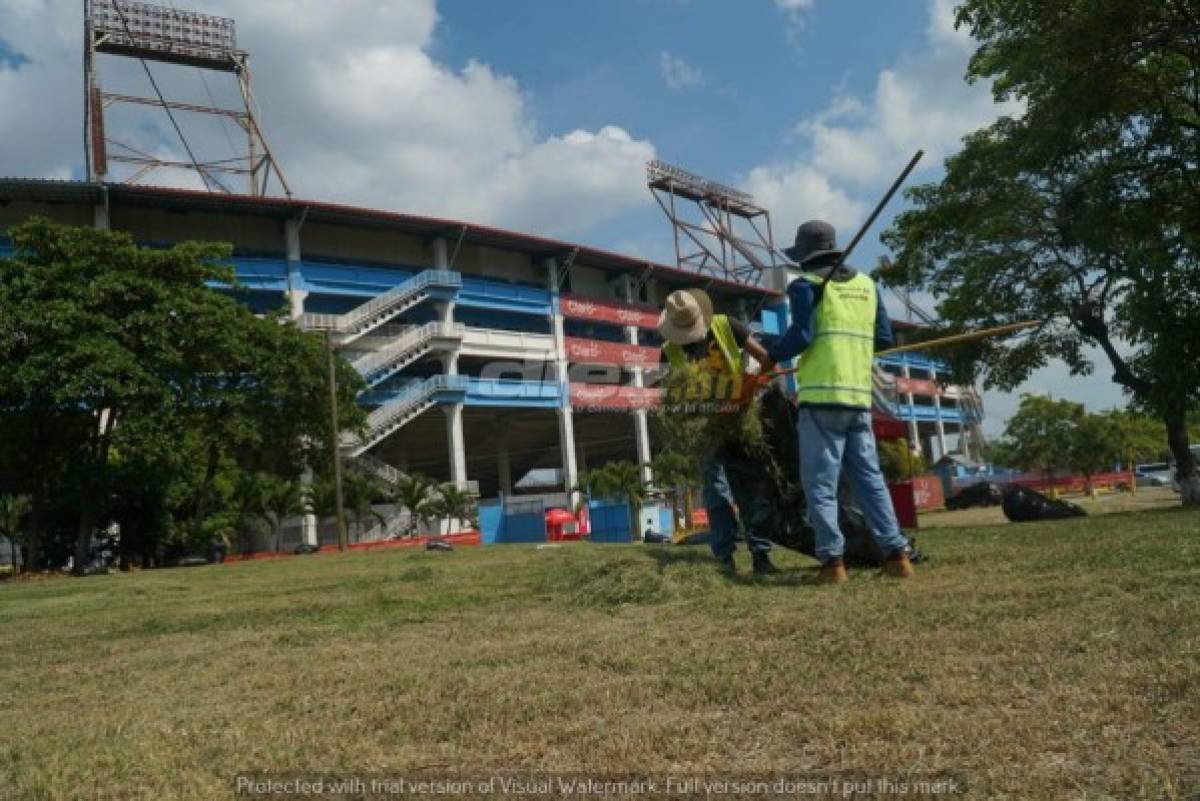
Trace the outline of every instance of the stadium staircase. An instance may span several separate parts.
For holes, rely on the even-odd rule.
[[[388,291],[341,315],[307,313],[300,316],[299,325],[306,330],[326,330],[332,332],[338,345],[344,346],[360,338],[399,314],[434,296],[434,292],[439,289],[455,291],[462,287],[462,278],[457,272],[443,270],[426,270]]]
[[[409,329],[380,348],[356,360],[352,364],[370,386],[375,386],[397,373],[440,345],[458,343],[464,335],[458,326],[446,323],[432,322],[421,326]]]
[[[366,433],[361,437],[353,437],[342,442],[349,456],[358,458],[376,444],[411,421],[436,403],[439,394],[448,392],[465,393],[469,386],[469,380],[466,376],[441,374],[410,384],[400,395],[381,406],[368,415]]]

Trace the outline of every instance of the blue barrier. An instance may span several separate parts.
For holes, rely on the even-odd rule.
[[[597,543],[628,543],[632,541],[630,526],[630,508],[627,503],[606,501],[588,501],[589,524],[591,530],[590,539]]]

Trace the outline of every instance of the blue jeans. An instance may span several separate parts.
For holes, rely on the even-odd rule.
[[[801,406],[798,417],[802,485],[807,502],[809,523],[814,527],[816,557],[823,563],[843,556],[844,540],[838,524],[838,482],[844,459],[849,481],[873,536],[885,554],[905,547],[907,542],[900,530],[888,490],[880,469],[869,410],[815,408]]]
[[[703,500],[709,519],[710,545],[713,555],[719,559],[732,556],[736,548],[735,540],[738,527],[738,517],[733,510],[736,503],[745,526],[749,550],[754,554],[769,554],[772,542],[756,535],[754,524],[759,503],[766,500],[760,493],[754,498],[743,485],[748,483],[739,479],[746,470],[741,464],[727,464],[725,459],[715,457],[707,460],[702,466]]]

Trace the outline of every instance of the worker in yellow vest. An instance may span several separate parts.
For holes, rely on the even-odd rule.
[[[763,347],[744,324],[723,314],[714,314],[712,300],[702,289],[673,291],[667,298],[656,329],[664,339],[663,358],[668,364],[678,367],[697,362],[705,364],[712,371],[714,396],[698,400],[714,404],[714,409],[732,412],[737,407],[737,402],[750,387],[743,387],[744,363],[743,351],[766,369],[772,366]],[[758,463],[750,464],[734,442],[707,457],[702,465],[703,497],[709,520],[711,551],[726,572],[735,573],[734,553],[736,549],[735,537],[738,526],[738,510],[752,556],[753,572],[757,575],[777,572],[770,559],[771,542],[754,530],[754,521],[768,516],[770,510],[757,508],[768,500],[768,493],[755,491],[754,482],[766,474]]]
[[[824,583],[845,582],[844,539],[839,527],[838,483],[843,466],[872,533],[885,556],[884,573],[890,576],[907,579],[913,572],[908,556],[908,543],[901,532],[879,463],[871,421],[874,351],[893,344],[892,328],[876,285],[870,277],[838,263],[843,252],[837,249],[835,230],[828,222],[813,220],[798,227],[794,246],[783,252],[804,271],[788,288],[791,322],[788,330],[767,350],[771,360],[782,362],[800,355],[796,375],[802,485],[806,498],[809,521],[815,532],[816,555],[822,564],[818,579]]]

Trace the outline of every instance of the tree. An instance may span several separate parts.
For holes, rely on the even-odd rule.
[[[354,471],[349,471],[343,475],[343,491],[345,508],[355,517],[356,541],[360,540],[364,531],[364,521],[372,517],[381,524],[386,524],[386,518],[374,510],[374,502],[387,494],[387,488],[373,476]]]
[[[34,497],[31,553],[37,550],[50,506],[73,505],[76,517],[74,544],[76,567],[83,570],[91,535],[112,516],[113,455],[119,451],[132,462],[165,464],[185,440],[199,448],[205,469],[186,511],[197,528],[211,509],[213,484],[222,460],[232,459],[249,469],[293,475],[304,461],[321,459],[330,431],[325,397],[326,363],[322,343],[277,314],[256,317],[248,308],[209,286],[214,283],[235,285],[227,244],[186,242],[167,249],[138,247],[126,233],[58,225],[33,217],[10,230],[15,248],[13,258],[0,261],[0,378],[0,409],[8,436],[25,447],[0,447],[0,467]],[[363,413],[352,400],[363,384],[351,367],[339,359],[340,429],[362,426]]]
[[[10,560],[11,570],[14,575],[18,572],[17,553],[18,541],[23,530],[25,521],[32,507],[29,496],[23,495],[0,495],[0,534],[8,539],[10,547]],[[22,547],[23,556],[26,550]]]
[[[392,500],[399,507],[409,512],[410,517],[406,531],[407,536],[415,535],[420,520],[426,517],[431,513],[434,484],[432,480],[418,473],[400,475],[392,492]]]
[[[626,500],[630,506],[630,524],[631,538],[635,541],[641,540],[641,533],[639,529],[641,510],[648,495],[649,487],[644,480],[640,465],[629,460],[620,460],[607,463],[601,467],[586,472],[579,477],[580,486],[590,495],[594,497]]]
[[[1071,466],[1072,439],[1075,427],[1086,412],[1081,404],[1025,393],[1015,414],[1006,423],[1003,443],[1008,465],[1022,470],[1042,472],[1049,479],[1055,472]]]
[[[661,452],[652,461],[651,470],[655,483],[661,488],[669,488],[672,496],[672,530],[680,530],[678,501],[682,498],[684,514],[690,529],[692,516],[692,491],[700,484],[700,473],[698,463],[679,451],[669,449]]]
[[[915,209],[900,215],[884,239],[897,255],[880,270],[887,283],[927,289],[940,297],[938,312],[952,330],[1034,319],[1043,321],[1033,332],[1007,345],[994,340],[959,350],[950,356],[957,381],[983,376],[984,384],[1010,390],[1052,359],[1062,359],[1076,375],[1093,369],[1084,346],[1099,346],[1111,366],[1114,381],[1164,422],[1167,442],[1179,468],[1184,504],[1200,505],[1200,478],[1188,447],[1187,416],[1200,399],[1200,261],[1200,215],[1194,214],[1200,170],[1200,98],[1194,86],[1200,67],[1196,6],[1187,0],[1147,3],[1132,0],[1088,4],[1077,0],[965,0],[956,18],[980,44],[969,66],[967,80],[992,80],[997,100],[1019,100],[1024,112],[966,137],[962,151],[948,160],[944,180],[909,191]]]
[[[1121,432],[1112,417],[1108,415],[1088,413],[1076,419],[1070,437],[1069,462],[1073,469],[1084,475],[1089,491],[1093,491],[1092,476],[1107,469],[1111,469],[1121,455]]]
[[[881,470],[889,481],[901,481],[928,471],[928,464],[922,454],[914,453],[906,441],[902,440],[888,441],[881,440],[877,444]]]
[[[473,496],[453,483],[449,482],[440,485],[435,496],[430,501],[430,514],[440,519],[454,521],[465,521],[469,524],[474,525],[476,504]]]
[[[275,544],[276,553],[281,550],[281,534],[284,520],[303,513],[305,509],[303,488],[297,481],[263,474],[259,479],[262,489],[262,506],[260,512],[270,528]]]

